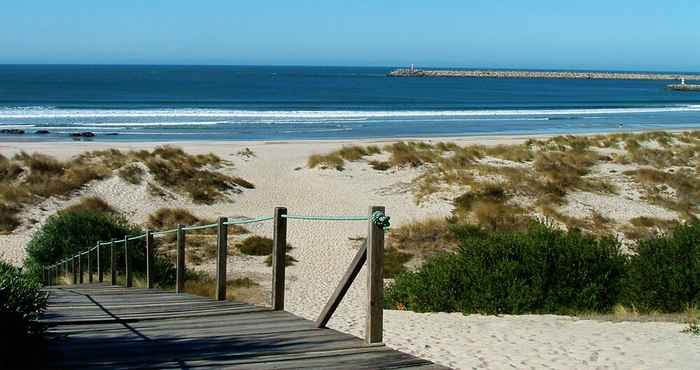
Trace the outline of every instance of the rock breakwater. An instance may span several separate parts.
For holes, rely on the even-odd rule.
[[[480,78],[530,78],[553,79],[597,79],[630,80],[700,80],[700,74],[695,75],[689,74],[632,73],[612,72],[590,72],[568,71],[527,71],[505,70],[429,70],[407,69],[398,69],[387,73],[391,77],[457,77]]]

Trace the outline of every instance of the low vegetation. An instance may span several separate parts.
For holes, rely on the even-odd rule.
[[[42,227],[33,235],[26,248],[27,256],[25,263],[26,268],[36,276],[40,276],[42,266],[49,265],[96,245],[98,241],[107,241],[113,239],[122,240],[127,235],[138,235],[144,233],[141,228],[128,222],[124,217],[111,211],[104,211],[102,205],[97,209],[89,209],[87,205],[95,203],[93,199],[88,198],[84,205],[64,210],[50,217]],[[166,286],[173,284],[175,275],[173,263],[163,256],[160,250],[156,249],[156,257],[154,267],[157,285]],[[130,242],[130,256],[135,274],[145,274],[145,247],[142,240]],[[118,265],[123,266],[123,253],[121,248],[117,248]],[[105,252],[101,255],[103,266],[109,266],[109,254]]]
[[[397,276],[395,284],[387,291],[387,307],[402,307],[420,312],[431,311],[454,311],[468,313],[515,313],[542,312],[564,313],[581,310],[606,310],[612,307],[620,293],[620,279],[624,273],[625,257],[621,255],[616,241],[612,239],[599,240],[577,232],[565,232],[539,224],[533,224],[525,232],[490,232],[476,227],[466,226],[457,231],[460,241],[460,247],[457,255],[446,253],[440,254],[429,260],[419,271],[406,273]]]
[[[522,230],[534,215],[548,218],[569,229],[578,229],[595,234],[620,232],[633,240],[653,236],[655,228],[623,224],[618,225],[595,210],[585,217],[575,217],[560,210],[573,192],[583,192],[614,195],[621,190],[610,179],[612,173],[624,183],[626,177],[642,187],[645,201],[676,212],[686,221],[696,220],[700,210],[700,131],[678,133],[658,132],[580,136],[567,135],[538,140],[529,140],[521,144],[488,146],[474,145],[463,146],[448,142],[397,142],[381,148],[354,146],[309,158],[309,167],[314,167],[322,163],[324,168],[344,169],[346,161],[365,161],[371,168],[382,171],[392,168],[420,168],[419,175],[414,178],[412,188],[417,203],[425,202],[436,196],[453,198],[455,207],[454,218],[460,223],[478,224],[496,230]],[[630,165],[638,168],[620,173],[615,170],[603,173],[595,168],[605,165]],[[376,154],[386,156],[381,159],[365,157]],[[667,225],[657,228],[662,231],[668,229]]]
[[[386,292],[386,308],[407,309],[420,312],[437,311],[498,314],[545,313],[588,315],[592,312],[630,315],[650,312],[672,313],[689,312],[700,305],[700,235],[700,223],[676,226],[666,234],[640,241],[633,255],[622,255],[618,241],[608,237],[597,237],[576,231],[563,231],[544,224],[533,223],[525,231],[503,231],[495,232],[475,226],[461,226],[453,229],[461,245],[456,252],[442,252],[429,259],[418,271],[400,273]]]
[[[23,207],[53,196],[66,196],[80,189],[91,181],[104,179],[115,174],[134,185],[144,182],[145,172],[144,167],[148,169],[156,184],[149,184],[149,189],[153,188],[152,193],[164,197],[167,193],[162,188],[189,195],[194,202],[208,204],[226,198],[228,193],[254,188],[253,184],[239,177],[225,175],[216,170],[225,164],[220,158],[212,154],[202,155],[191,155],[178,148],[163,145],[151,151],[146,150],[123,152],[115,149],[87,152],[69,160],[61,161],[43,154],[20,152],[10,159],[0,155],[0,218],[0,233],[9,233],[21,224],[17,216]]]
[[[237,249],[242,253],[246,255],[257,256],[266,256],[265,263],[270,267],[272,264],[273,240],[269,238],[257,236],[250,236],[236,245]],[[289,254],[285,254],[285,266],[293,265],[297,260]],[[289,251],[293,249],[291,245],[287,244],[286,251]]]
[[[0,368],[6,369],[17,368],[37,368],[42,366],[41,361],[45,359],[45,353],[42,336],[45,328],[37,320],[46,307],[47,299],[46,294],[40,290],[41,285],[35,276],[28,274],[20,268],[11,265],[0,260],[0,355]],[[28,348],[32,348],[32,356],[25,355]]]
[[[700,221],[687,225],[680,225],[671,230],[667,235],[658,235],[652,238],[640,241],[635,249],[636,254],[630,260],[627,270],[625,304],[634,306],[641,310],[658,310],[664,312],[677,312],[692,307],[700,307]]]

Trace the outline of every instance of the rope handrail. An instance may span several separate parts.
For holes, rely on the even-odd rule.
[[[336,216],[314,215],[294,215],[288,214],[290,215],[282,215],[283,218],[291,219],[308,220],[336,221],[367,221],[369,217],[365,216]]]
[[[345,215],[309,215],[281,214],[282,218],[290,219],[316,221],[370,221],[386,230],[390,228],[390,217],[385,215],[383,211],[376,211],[371,216]],[[116,239],[105,242],[99,241],[96,246],[84,251],[78,251],[77,258],[96,249],[100,246],[104,246],[136,240],[144,239],[149,234],[142,234],[134,236],[127,236],[123,239]],[[236,225],[249,224],[273,220],[275,216],[263,216],[250,219],[238,217],[238,218],[227,217],[223,225]],[[218,223],[183,227],[182,230],[187,231],[193,231],[217,227]],[[163,236],[168,234],[177,232],[180,228],[151,232],[151,236]],[[77,256],[73,256],[49,267],[55,267],[68,261]]]
[[[253,223],[262,222],[275,219],[271,216],[269,217],[260,217],[252,219],[246,219],[238,220],[230,218],[227,219],[229,220],[223,223],[225,225],[234,225],[249,224]]]
[[[186,227],[182,229],[186,231],[191,231],[204,229],[209,228],[215,227],[219,224],[213,223],[215,224],[210,224],[194,226]]]
[[[152,236],[163,236],[168,234],[177,232],[179,230],[177,229],[172,229],[168,230],[154,232],[153,231]]]

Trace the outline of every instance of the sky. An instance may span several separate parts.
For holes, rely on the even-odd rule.
[[[334,0],[254,1],[210,0],[104,0],[3,0],[0,9],[0,64],[173,64],[262,65],[375,66],[405,66],[413,63],[420,67],[440,67],[678,71],[700,72],[700,0],[590,0],[586,1],[566,0],[461,0],[346,1]]]

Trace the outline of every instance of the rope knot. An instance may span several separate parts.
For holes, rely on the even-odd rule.
[[[390,217],[385,215],[385,213],[381,211],[376,211],[372,214],[371,218],[371,222],[376,225],[381,227],[385,230],[388,230],[390,226]]]

